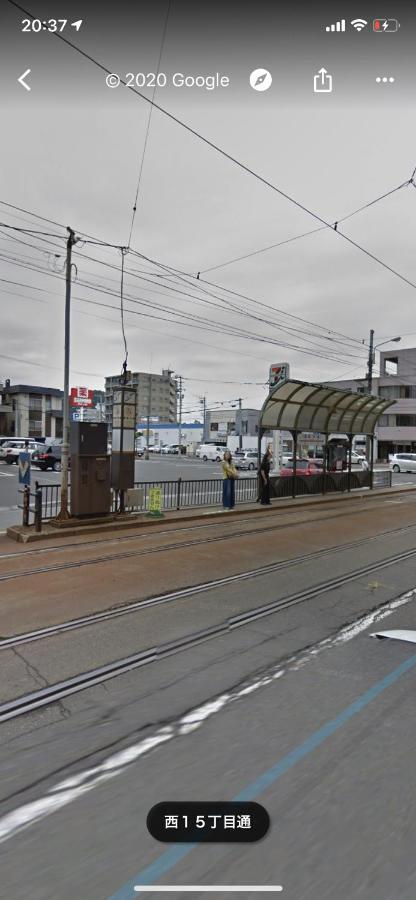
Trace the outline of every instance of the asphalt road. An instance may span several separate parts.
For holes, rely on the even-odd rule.
[[[135,885],[283,885],[283,897],[294,900],[414,900],[416,872],[414,849],[415,796],[412,786],[414,777],[416,656],[412,644],[369,639],[375,629],[416,628],[414,559],[377,570],[315,598],[311,602],[277,613],[75,696],[37,713],[2,725],[1,784],[2,892],[9,898],[108,900],[133,900]],[[2,651],[3,677],[26,670],[25,677],[39,686],[76,659],[82,667],[102,652],[117,654],[149,638],[168,639],[176,629],[200,626],[207,617],[259,604],[416,546],[415,500],[405,495],[392,501],[386,497],[367,512],[359,511],[312,529],[306,518],[281,536],[259,537],[253,551],[258,564],[287,555],[287,546],[295,557],[317,540],[328,546],[356,535],[360,547],[294,565],[290,571],[253,578],[242,586],[222,587],[175,608],[132,625],[74,632],[53,648],[52,642],[17,650],[14,661]],[[249,845],[164,845],[151,838],[145,825],[148,809],[161,800],[216,800],[237,798],[258,800],[270,812],[271,830],[260,843]],[[10,601],[18,616],[28,590],[33,590],[33,604],[47,593],[54,608],[64,588],[78,600],[83,585],[81,571],[63,576],[39,575]],[[215,543],[203,551],[206,569],[220,563],[247,566],[245,536],[227,542],[225,555]],[[99,577],[116,604],[126,596],[127,574],[116,561]],[[132,565],[130,578],[171,571],[171,550],[146,570],[142,559]],[[258,900],[261,892],[250,890],[240,896]],[[407,522],[411,527],[404,533],[393,531]],[[84,592],[90,600],[89,587],[84,575]],[[188,895],[174,890],[176,900]],[[199,889],[189,896],[204,897]],[[216,896],[228,900],[223,889]]]
[[[192,480],[221,478],[221,465],[214,462],[204,462],[197,459],[181,459],[177,457],[165,458],[159,456],[146,460],[136,460],[135,475],[135,481],[175,480],[179,478]],[[21,512],[17,507],[19,496],[18,471],[15,465],[10,466],[0,461],[0,532],[4,530],[10,525],[21,522]],[[60,484],[60,473],[49,472],[42,472],[32,467],[32,486],[37,479],[41,484]],[[393,484],[416,484],[416,475],[400,474],[393,476]],[[240,477],[251,477],[254,472],[241,472]]]
[[[221,477],[221,466],[217,463],[204,462],[196,459],[180,459],[172,456],[168,459],[159,456],[146,460],[137,460],[135,466],[135,480],[150,482],[156,480],[177,480],[180,476],[184,479],[207,479]],[[19,501],[18,468],[14,465],[8,465],[0,460],[0,532],[11,525],[21,521],[21,512],[16,508]],[[43,472],[32,466],[31,478],[33,487],[37,479],[40,484],[60,484],[60,473],[55,473],[51,471]],[[242,473],[243,478],[247,473]]]

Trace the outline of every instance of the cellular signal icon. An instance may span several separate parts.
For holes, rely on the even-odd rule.
[[[326,32],[345,32],[346,28],[346,24],[345,19],[342,19],[342,20],[330,25],[325,28]]]
[[[354,27],[356,31],[360,31],[364,29],[367,25],[368,23],[366,20],[357,18],[359,19],[356,19],[352,20],[350,24]]]

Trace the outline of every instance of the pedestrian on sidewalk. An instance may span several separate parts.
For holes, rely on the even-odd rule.
[[[272,451],[269,445],[264,455],[261,464],[259,473],[260,491],[260,504],[262,505],[271,506],[270,495],[270,472],[272,456]]]
[[[223,475],[223,506],[224,510],[231,510],[235,505],[235,481],[238,476],[237,470],[233,462],[231,452],[227,449],[224,454],[222,465]]]

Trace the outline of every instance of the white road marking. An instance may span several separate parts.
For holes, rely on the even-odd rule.
[[[378,609],[361,617],[332,636],[321,641],[314,647],[291,659],[283,666],[277,666],[267,671],[261,678],[251,682],[238,690],[225,693],[187,713],[177,721],[156,731],[154,735],[112,755],[101,763],[65,779],[48,790],[47,794],[37,800],[27,803],[2,817],[0,821],[0,843],[7,840],[29,826],[71,803],[101,784],[123,772],[125,768],[147,753],[176,737],[186,735],[200,728],[205,721],[232,703],[244,697],[292,672],[298,671],[324,651],[348,642],[371,626],[387,617],[400,607],[416,599],[416,588],[385,604]]]
[[[161,885],[151,886],[138,884],[134,886],[134,890],[138,892],[217,892],[250,892],[254,891],[259,892],[282,892],[284,888],[280,885],[213,885]]]
[[[0,470],[0,476],[7,477],[14,477],[15,473],[11,473],[1,472]]]

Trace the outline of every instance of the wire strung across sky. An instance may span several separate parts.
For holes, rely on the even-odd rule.
[[[238,308],[238,312],[243,315],[247,315],[247,312],[239,307]],[[277,322],[275,323],[279,328],[283,327],[281,322]],[[36,245],[30,245],[33,246],[35,250],[36,249],[41,249],[43,250],[45,248],[37,248]],[[197,298],[195,294],[193,294],[189,296],[191,296],[196,298],[197,299],[201,300],[201,298]],[[357,341],[356,340],[356,339],[347,339],[353,341],[357,343],[361,343]],[[103,262],[104,261],[95,259],[96,263],[97,262],[103,263]],[[269,316],[269,320],[268,318],[267,323],[269,325],[271,320]],[[177,292],[177,288],[171,288],[172,291],[173,289],[176,293]],[[29,265],[28,264],[27,259],[23,264]],[[30,263],[33,268],[33,261],[30,261]],[[117,266],[111,266],[112,268],[117,269]],[[259,320],[263,322],[265,322],[263,318]],[[139,276],[142,280],[144,276],[140,275],[141,276]],[[104,263],[104,266],[105,265],[109,265],[108,263]],[[302,331],[298,329],[297,329],[294,331]],[[89,286],[87,282],[85,286]],[[145,298],[141,298],[142,302]],[[270,307],[271,311],[274,308]],[[230,307],[228,303],[227,308]],[[218,298],[221,299],[223,302],[223,298]],[[131,273],[135,275],[137,274],[135,273]],[[187,280],[185,284],[188,284]],[[255,318],[259,319],[259,316]],[[309,334],[313,334],[310,331]],[[208,324],[211,325],[210,321]],[[88,257],[86,258],[90,258],[92,257]],[[18,260],[15,261],[18,262]],[[16,239],[19,240],[21,239]],[[144,301],[147,302],[149,301]],[[313,326],[316,327],[318,326]]]
[[[195,327],[201,330],[223,334],[224,327],[223,323],[180,311],[173,311],[168,307],[150,301],[146,298],[142,297],[135,298],[124,293],[125,300],[132,304],[141,306],[145,305],[157,311],[170,314],[160,316],[155,314],[125,307],[126,312],[131,314],[188,327]],[[334,355],[310,347],[306,348],[292,344],[287,341],[277,340],[268,335],[261,334],[243,329],[227,322],[228,333],[245,340],[269,344],[294,350],[300,353],[343,363],[347,361],[338,354]],[[5,253],[0,253],[0,258],[13,264],[52,277],[57,277],[62,280],[63,276],[27,261],[21,262],[17,257],[7,257]],[[78,277],[77,284],[98,293],[118,297],[117,293],[106,288],[83,280]],[[81,302],[110,309],[119,309],[113,305],[80,297]],[[355,354],[344,351],[344,356],[361,358]]]
[[[183,279],[189,286],[189,281],[185,280],[192,277],[194,285],[199,291],[201,287],[200,283],[201,279],[194,279],[193,276],[179,270],[169,267],[142,254],[138,251],[132,249],[132,253],[136,255],[141,259],[145,259],[152,264],[163,268],[163,270],[173,274],[177,277]],[[256,303],[275,312],[276,309],[267,304],[255,300],[247,295],[242,294],[225,287],[206,281],[202,279],[204,283],[214,287],[218,290],[222,290],[228,294]],[[320,328],[322,327],[315,324],[287,312],[283,310],[277,310],[279,313],[291,318],[306,322],[316,328]],[[14,205],[1,201],[5,206],[27,213],[28,211]],[[55,224],[61,225],[60,224],[52,221],[54,220],[47,220],[45,217],[39,216],[35,213],[28,213],[31,215],[44,221],[51,221]],[[357,343],[364,343],[356,339],[343,335],[349,341],[353,341]],[[99,243],[103,246],[110,247],[119,245],[112,245],[107,242],[96,242]],[[326,329],[327,333],[336,335],[340,334],[330,329]],[[86,238],[91,238],[91,235],[86,235]],[[239,312],[244,314],[240,307]],[[225,298],[219,298],[223,300]],[[413,179],[414,172],[412,176]]]
[[[157,89],[158,79],[165,41],[172,0],[168,0],[167,8],[164,23],[162,34],[158,61],[156,70],[155,81],[152,94],[152,102],[150,106],[145,136],[141,158],[137,185],[132,213],[128,244],[128,248],[130,248],[138,201],[145,158],[150,131],[151,120],[154,107],[153,103]]]
[[[179,118],[165,108],[157,104],[155,100],[148,97],[136,88],[120,78],[120,82],[136,96],[143,100],[192,135],[246,173],[279,195],[327,228],[381,266],[412,287],[416,287],[415,284],[363,246],[338,229],[338,223],[333,224],[327,221],[300,201],[290,195],[251,168]],[[113,73],[106,66],[58,32],[53,32],[52,35],[65,43],[79,54],[108,75]],[[7,0],[11,5],[23,12],[33,20],[36,16],[14,0]],[[413,180],[415,172],[414,171],[408,183],[414,184]]]

